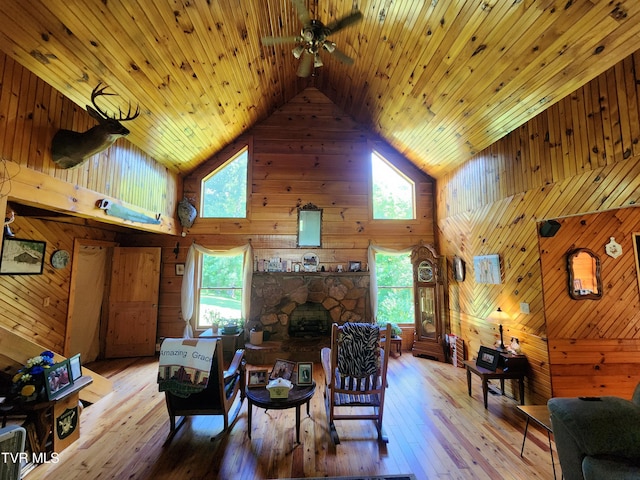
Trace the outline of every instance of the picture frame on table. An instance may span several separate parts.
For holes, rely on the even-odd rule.
[[[348,271],[351,272],[357,272],[361,271],[361,262],[357,261],[349,261],[348,264]]]
[[[74,382],[79,379],[82,375],[81,356],[80,352],[67,360],[69,360],[71,376],[73,381]]]
[[[296,367],[296,363],[291,361],[281,359],[277,359],[269,377],[269,380],[280,378],[291,381],[293,376],[293,373]]]
[[[500,352],[494,349],[488,348],[490,347],[481,346],[478,353],[476,363],[477,366],[485,368],[488,370],[495,372],[497,368],[499,362],[500,356]]]
[[[2,248],[2,255],[0,259],[0,275],[35,275],[42,274],[44,264],[46,248],[46,242],[33,240],[21,239],[13,237],[4,237]]]
[[[80,354],[76,352],[75,356],[69,357],[69,365],[71,368],[71,377],[74,382],[79,379],[82,375],[82,363],[80,360]]]
[[[248,371],[248,383],[247,385],[249,388],[264,387],[268,384],[269,372],[268,368],[262,368],[258,369],[253,369]]]
[[[297,362],[297,385],[303,386],[308,385],[313,385],[313,362]]]
[[[73,381],[70,364],[68,359],[67,359],[55,364],[45,371],[45,385],[47,397],[50,401],[60,396],[61,393],[73,387]]]

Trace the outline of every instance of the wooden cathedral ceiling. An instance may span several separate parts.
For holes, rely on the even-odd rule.
[[[84,108],[96,83],[105,82],[119,97],[102,98],[107,109],[127,108],[127,101],[141,105],[141,116],[126,125],[132,131],[129,140],[170,169],[185,174],[309,86],[316,87],[353,118],[376,133],[422,169],[438,179],[533,116],[640,48],[640,0],[305,0],[312,17],[326,24],[358,8],[364,20],[329,37],[342,51],[356,60],[351,67],[338,62],[325,51],[322,55],[324,66],[316,69],[313,76],[303,79],[296,77],[297,62],[291,52],[293,45],[262,47],[261,36],[290,36],[300,33],[300,22],[291,0],[0,0],[0,49]]]

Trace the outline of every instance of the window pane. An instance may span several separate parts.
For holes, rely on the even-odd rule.
[[[372,187],[373,219],[414,219],[414,184],[402,175],[385,160],[375,152],[372,152]]]
[[[413,275],[410,255],[394,255],[376,254],[376,268],[375,272],[378,288],[378,307],[377,320],[381,322],[400,323],[414,323]]]
[[[199,307],[199,315],[197,328],[208,328],[214,323],[224,324],[226,320],[241,318],[242,285],[242,272],[243,256],[224,257],[220,256],[205,255],[203,258]]]
[[[217,171],[211,176],[203,181],[202,188],[203,199],[202,212],[202,217],[227,218],[246,218],[247,186],[247,171],[248,153],[246,147],[240,154],[229,163]]]
[[[387,322],[394,323],[414,323],[414,313],[413,288],[379,288],[378,295],[378,321],[385,323]]]

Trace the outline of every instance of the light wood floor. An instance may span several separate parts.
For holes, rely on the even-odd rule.
[[[390,360],[384,426],[390,442],[385,446],[377,443],[372,421],[337,422],[342,443],[336,447],[330,444],[323,399],[323,375],[318,364],[313,371],[319,387],[311,403],[311,417],[303,416],[301,423],[301,445],[295,445],[295,409],[266,411],[254,408],[252,440],[247,437],[247,407],[245,402],[230,433],[214,441],[209,440],[222,426],[217,417],[195,417],[188,421],[168,447],[162,446],[169,429],[164,394],[159,393],[156,382],[157,362],[156,358],[126,359],[95,363],[90,368],[114,380],[115,392],[83,410],[81,418],[81,438],[59,455],[58,464],[42,464],[26,476],[27,480],[58,478],[67,479],[258,479],[414,473],[418,479],[552,479],[553,475],[546,432],[530,424],[523,457],[520,456],[525,422],[512,398],[489,395],[489,410],[484,410],[479,379],[473,376],[473,397],[468,397],[465,370],[423,358],[416,358],[407,352]]]

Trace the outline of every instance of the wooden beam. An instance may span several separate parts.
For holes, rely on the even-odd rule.
[[[43,208],[80,217],[93,219],[105,223],[113,224],[150,232],[177,235],[182,231],[177,228],[176,219],[165,215],[160,216],[160,224],[147,224],[135,222],[108,215],[96,206],[99,200],[106,199],[116,204],[152,217],[156,216],[157,212],[150,212],[118,200],[118,199],[78,186],[30,169],[12,162],[6,162],[10,185],[9,200],[32,206]]]

